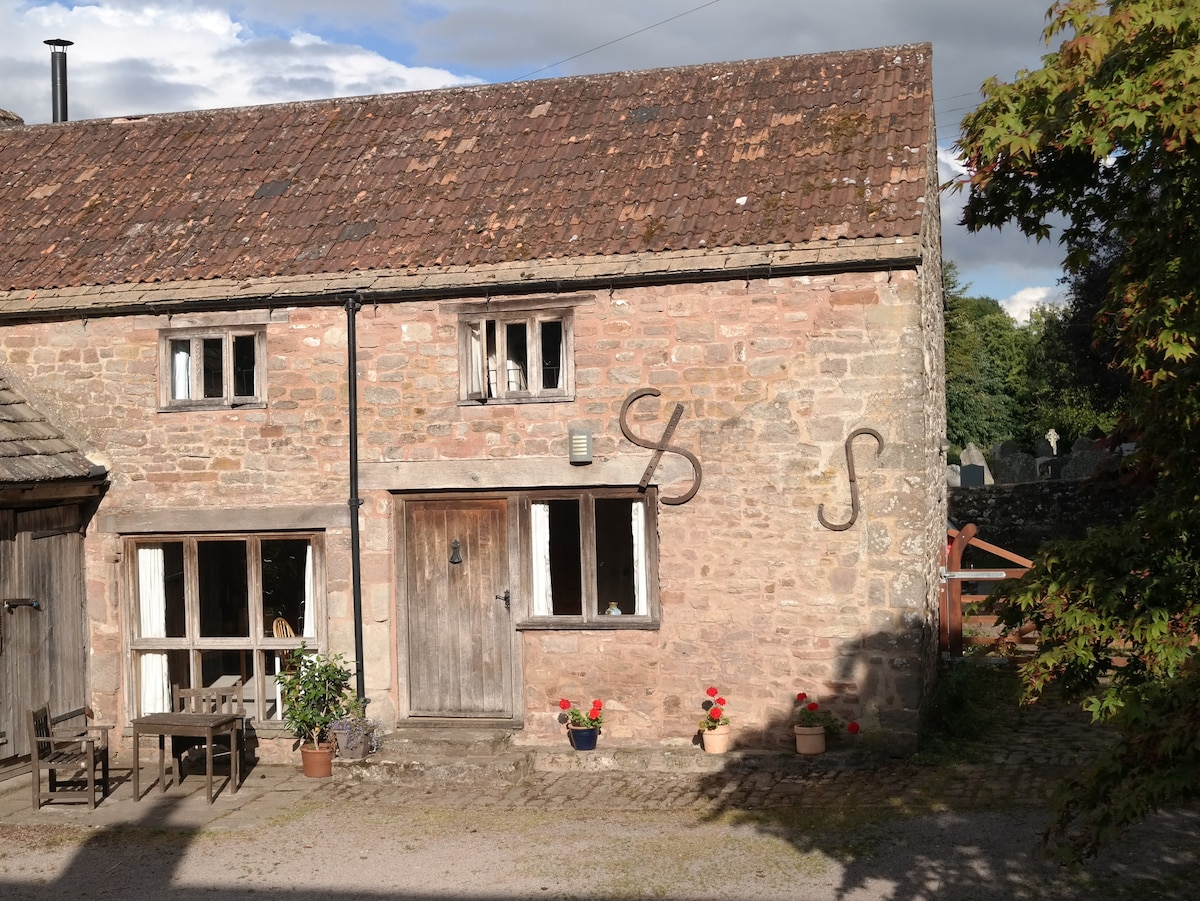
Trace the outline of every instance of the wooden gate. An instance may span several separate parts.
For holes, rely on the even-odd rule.
[[[76,708],[87,699],[87,647],[82,524],[83,512],[78,504],[35,510],[0,510],[0,766],[30,754],[27,718],[29,710],[48,702],[54,712]]]
[[[940,632],[940,651],[952,657],[962,656],[964,645],[985,645],[998,646],[998,625],[996,617],[979,613],[976,609],[987,597],[987,593],[964,593],[964,587],[1008,579],[1021,578],[1033,564],[1029,559],[979,539],[976,525],[969,524],[960,529],[948,529],[947,559],[941,589]],[[992,569],[963,569],[963,555],[969,546],[1017,566]],[[1032,633],[1032,625],[1019,630],[1018,637],[1025,637]]]

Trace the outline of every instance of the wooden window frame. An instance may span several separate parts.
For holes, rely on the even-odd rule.
[[[128,693],[126,706],[131,716],[140,715],[141,694],[138,662],[143,651],[179,651],[187,654],[189,687],[197,687],[201,680],[203,653],[215,651],[242,651],[253,655],[253,691],[246,692],[256,700],[247,702],[247,715],[269,729],[284,726],[280,718],[265,719],[265,654],[277,655],[300,648],[305,642],[313,652],[324,652],[326,647],[326,614],[324,533],[319,531],[300,532],[172,533],[138,535],[126,538],[124,559],[129,562],[126,579],[127,601]],[[312,551],[312,603],[317,635],[280,638],[267,635],[262,593],[262,542],[272,540],[308,541]],[[247,546],[248,636],[204,637],[200,635],[200,604],[198,576],[198,544],[207,541],[243,541]],[[185,632],[184,636],[143,638],[137,635],[140,610],[140,590],[138,566],[138,547],[168,543],[182,544],[184,557],[184,610]]]
[[[574,309],[570,306],[500,310],[479,308],[459,313],[459,403],[463,405],[537,403],[573,401],[575,396],[574,361]],[[507,356],[507,326],[521,323],[525,328],[527,357],[527,387],[523,389],[509,389],[506,377],[498,372],[493,396],[488,390],[487,323],[495,323],[497,361],[504,361]],[[541,384],[543,366],[540,336],[542,323],[556,322],[561,324],[561,349],[562,387],[546,387]],[[471,345],[473,330],[482,337],[476,348]],[[536,372],[538,384],[531,383]]]
[[[266,377],[266,325],[241,325],[165,329],[159,332],[159,383],[160,411],[182,411],[265,407],[267,398]],[[254,339],[254,390],[252,395],[234,395],[234,338],[249,337]],[[204,340],[220,340],[222,344],[222,372],[223,392],[220,397],[195,396],[203,393],[203,344]],[[172,344],[180,341],[190,341],[190,398],[174,398]]]
[[[515,627],[520,630],[601,630],[658,629],[661,623],[658,566],[657,490],[652,487],[643,492],[636,488],[604,488],[524,491],[518,494],[522,582],[526,587],[522,615]],[[594,502],[600,498],[640,500],[645,512],[646,614],[607,615],[598,610],[595,594],[597,565]],[[550,500],[575,500],[580,502],[582,614],[535,615],[533,608],[533,566],[531,508],[533,504]]]

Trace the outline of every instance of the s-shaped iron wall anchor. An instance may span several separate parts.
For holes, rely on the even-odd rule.
[[[853,443],[855,438],[864,434],[872,436],[877,441],[876,457],[880,454],[884,447],[884,441],[879,432],[871,428],[864,427],[852,431],[845,441],[845,450],[850,487],[851,503],[851,515],[849,520],[842,524],[831,523],[824,518],[823,511],[824,504],[818,505],[817,518],[821,525],[830,530],[841,531],[849,529],[856,521],[859,511],[859,497],[857,485],[853,451]]]

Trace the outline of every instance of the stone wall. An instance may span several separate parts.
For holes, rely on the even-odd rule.
[[[1021,484],[949,489],[948,516],[959,526],[974,522],[978,527],[980,539],[1030,557],[1044,542],[1059,538],[1083,538],[1092,527],[1116,524],[1128,516],[1137,506],[1138,494],[1128,486],[1110,479],[1092,482],[1043,481]]]
[[[650,438],[660,434],[675,402],[685,409],[672,443],[689,448],[703,463],[704,486],[690,503],[658,508],[661,627],[643,631],[522,631],[524,740],[543,741],[558,735],[556,699],[603,697],[608,703],[605,738],[614,744],[691,741],[706,685],[719,685],[745,744],[783,744],[795,692],[804,690],[880,735],[914,738],[928,661],[935,583],[930,572],[945,515],[935,435],[941,433],[940,308],[935,297],[923,308],[916,273],[904,271],[618,290],[578,298],[575,323],[576,398],[572,402],[511,405],[458,403],[458,327],[452,301],[365,306],[357,317],[362,467],[391,467],[396,483],[373,481],[361,512],[366,679],[374,711],[389,725],[406,714],[403,640],[399,633],[394,501],[407,468],[468,460],[499,479],[511,465],[537,466],[550,486],[565,480],[568,428],[591,428],[597,461],[649,456],[622,438],[617,419],[623,399],[640,386],[656,387],[663,397],[640,401],[632,424]],[[345,312],[334,306],[274,310],[267,325],[268,401],[266,408],[160,413],[158,406],[158,331],[179,322],[151,315],[4,328],[0,345],[16,382],[112,470],[112,486],[100,511],[111,518],[157,510],[263,510],[301,505],[345,508],[348,474]],[[131,574],[118,534],[98,530],[87,537],[95,705],[108,721],[126,722],[130,675],[122,658]],[[333,522],[325,530],[328,639],[334,650],[353,650],[348,531]],[[887,445],[880,457],[868,439],[855,446],[861,507],[857,524],[844,531],[827,531],[815,519],[818,504],[835,523],[850,517],[844,440],[862,425],[879,430]],[[688,483],[662,485],[668,495]]]

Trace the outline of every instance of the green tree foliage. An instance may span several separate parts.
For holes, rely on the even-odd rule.
[[[1062,218],[1065,265],[1074,276],[1101,262],[1106,248],[1118,248],[1095,319],[1100,334],[1111,338],[1114,362],[1131,384],[1128,420],[1141,448],[1137,462],[1153,486],[1136,515],[1081,542],[1047,546],[1037,557],[1033,571],[1001,599],[1008,623],[1031,619],[1043,635],[1038,657],[1023,671],[1032,697],[1056,679],[1087,696],[1086,707],[1121,726],[1123,739],[1066,797],[1054,829],[1068,849],[1087,855],[1126,824],[1166,801],[1200,793],[1200,674],[1194,641],[1200,629],[1200,402],[1197,392],[1200,331],[1200,204],[1200,4],[1193,0],[1061,0],[1050,9],[1045,37],[1051,49],[1037,71],[1019,73],[1012,83],[986,82],[983,103],[963,120],[960,144],[970,169],[964,221],[973,230],[1013,223],[1029,236],[1047,237],[1052,222]]]
[[[955,263],[947,262],[944,269],[947,436],[951,444],[961,449],[970,441],[983,448],[1014,436],[1020,414],[1020,398],[1025,388],[1026,334],[993,298],[968,296],[969,286],[962,284]]]
[[[1113,334],[1096,326],[1116,259],[1105,255],[1069,278],[1069,295],[1066,305],[1040,306],[1031,311],[1028,329],[1025,395],[1021,399],[1023,414],[1018,421],[1017,441],[1029,446],[1053,427],[1061,437],[1061,445],[1069,448],[1077,438],[1112,434],[1123,421],[1130,392],[1130,377],[1112,364],[1117,354]]]

